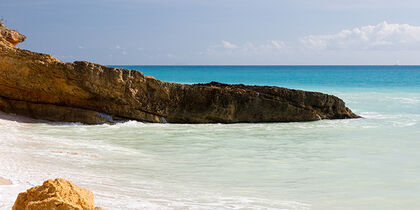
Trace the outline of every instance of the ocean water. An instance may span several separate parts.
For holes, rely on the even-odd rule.
[[[96,205],[111,209],[420,209],[420,66],[123,66],[127,68],[139,70],[158,79],[174,82],[190,83],[219,82],[284,86],[285,87],[326,92],[341,97],[351,109],[365,118],[348,120],[325,120],[312,122],[255,124],[154,124],[131,121],[114,125],[85,125],[77,123],[51,123],[0,113],[0,177],[11,179],[14,184],[9,186],[0,186],[0,209],[10,209],[18,193],[49,178],[63,177],[94,191]]]

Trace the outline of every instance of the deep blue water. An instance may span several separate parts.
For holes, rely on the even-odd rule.
[[[192,83],[205,83],[213,81],[235,84],[237,83],[261,85],[273,85],[291,88],[312,89],[338,88],[339,89],[357,88],[362,89],[375,89],[379,90],[384,89],[388,91],[405,89],[404,91],[416,92],[420,91],[420,66],[112,66],[142,71],[144,74],[153,76],[158,79],[171,82]]]

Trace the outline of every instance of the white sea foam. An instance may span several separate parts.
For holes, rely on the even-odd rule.
[[[93,191],[97,205],[112,209],[342,209],[386,209],[392,207],[404,209],[420,205],[416,185],[420,171],[418,167],[419,151],[420,111],[416,103],[407,103],[397,98],[420,98],[417,94],[343,93],[348,106],[365,118],[349,120],[327,120],[299,123],[225,124],[186,125],[180,124],[156,124],[131,121],[109,125],[85,125],[78,123],[51,123],[0,113],[0,176],[12,180],[12,186],[0,186],[0,209],[10,209],[18,193],[47,179],[60,177],[68,179]],[[376,202],[379,197],[382,201],[393,200],[392,204],[384,202]]]
[[[408,104],[419,104],[420,102],[420,98],[414,97],[387,97],[387,99],[394,100],[398,101],[399,103]]]
[[[365,118],[370,119],[391,119],[395,117],[394,115],[389,115],[383,114],[376,112],[363,112],[359,114]]]

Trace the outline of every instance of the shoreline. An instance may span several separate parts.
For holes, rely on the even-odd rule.
[[[420,94],[410,95],[399,93],[376,94],[355,92],[342,95],[354,104],[358,104],[360,112],[366,114],[366,120],[357,120],[346,123],[339,121],[320,121],[308,123],[249,125],[190,125],[186,126],[174,125],[145,124],[134,122],[119,125],[99,126],[40,124],[29,124],[19,122],[20,116],[0,114],[0,150],[5,151],[0,157],[0,176],[12,180],[14,185],[0,185],[0,209],[11,209],[19,193],[42,183],[46,179],[60,177],[70,180],[94,192],[96,205],[111,209],[163,208],[170,205],[181,208],[216,208],[223,205],[250,206],[257,208],[314,208],[319,209],[357,207],[364,205],[375,209],[388,208],[390,203],[382,203],[377,200],[387,199],[395,195],[384,190],[375,198],[366,199],[363,194],[366,186],[359,184],[367,180],[363,173],[375,174],[375,168],[371,170],[371,165],[363,162],[368,155],[380,160],[377,164],[380,169],[394,171],[389,167],[388,159],[382,159],[385,152],[398,164],[404,163],[414,166],[418,156],[417,149],[411,147],[419,142],[415,135],[420,121],[418,109]],[[294,172],[302,175],[299,180],[316,175],[314,179],[294,189],[298,195],[284,196],[277,190],[285,184],[296,180]],[[297,164],[277,182],[273,182],[273,174],[265,173],[267,168],[276,173],[290,163]],[[395,199],[395,207],[408,208],[419,201],[410,198],[406,200],[402,196]],[[343,174],[338,171],[357,165],[355,173],[361,173],[350,184],[344,181],[354,178],[352,174]],[[345,196],[341,196],[336,184],[341,184],[359,205],[350,203]],[[397,181],[395,187],[405,193],[415,192],[415,186],[406,188],[405,181]],[[386,181],[395,177],[393,173],[377,179],[384,183],[379,189],[387,189]],[[124,170],[124,175],[119,171],[103,173],[110,164]],[[254,194],[238,193],[241,189],[249,190],[262,186],[261,191]],[[215,197],[215,192],[221,192],[233,178],[239,182]],[[308,160],[327,167],[325,172],[319,173],[319,165],[308,164]],[[189,179],[198,185],[184,187],[184,179]],[[404,144],[395,145],[395,135],[405,140]],[[141,147],[127,145],[127,141],[142,143]],[[338,194],[328,199],[320,198],[329,193]],[[411,157],[409,162],[399,158],[403,154]],[[206,183],[221,180],[220,185],[212,186]],[[384,103],[392,107],[372,109]],[[253,170],[244,178],[241,170]],[[194,166],[208,166],[201,171],[196,170]],[[87,167],[93,163],[97,166],[91,171]],[[207,178],[209,173],[214,173],[217,178]],[[127,160],[125,165],[120,165],[119,159]],[[232,167],[240,172],[228,173]],[[261,154],[263,148],[269,149],[267,153]],[[249,163],[251,167],[243,167],[242,163]],[[67,152],[81,152],[85,156]],[[209,156],[215,163],[208,164]],[[122,136],[127,137],[124,141],[118,141]],[[167,167],[169,163],[174,163],[173,167]],[[257,135],[262,140],[254,140]],[[353,133],[358,129],[362,133]],[[159,179],[152,178],[157,174]],[[267,196],[266,192],[274,192]],[[320,186],[323,190],[317,191]],[[394,135],[387,134],[392,131]]]

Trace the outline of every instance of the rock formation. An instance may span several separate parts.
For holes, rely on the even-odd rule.
[[[68,63],[62,62],[50,55],[32,52],[18,48],[16,44],[23,41],[26,37],[6,27],[0,27],[0,110],[5,112],[28,116],[33,118],[54,121],[79,122],[90,124],[114,122],[116,120],[134,120],[150,122],[189,123],[229,123],[252,122],[278,122],[309,121],[323,119],[335,119],[354,118],[359,117],[347,108],[342,100],[334,96],[315,92],[309,92],[269,86],[228,85],[214,82],[206,84],[187,85],[161,81],[133,70],[108,67],[83,61]]]
[[[5,26],[1,21],[0,24],[0,36],[6,40],[6,41],[10,43],[14,46],[15,46],[19,43],[23,42],[26,38],[27,37],[23,35],[14,30],[9,29],[5,27]]]
[[[94,197],[92,192],[84,188],[77,186],[66,180],[62,179],[57,179],[53,180],[48,180],[44,182],[42,186],[37,186],[29,189],[25,192],[19,194],[12,208],[14,210],[43,210],[47,209],[66,210],[94,210]]]

